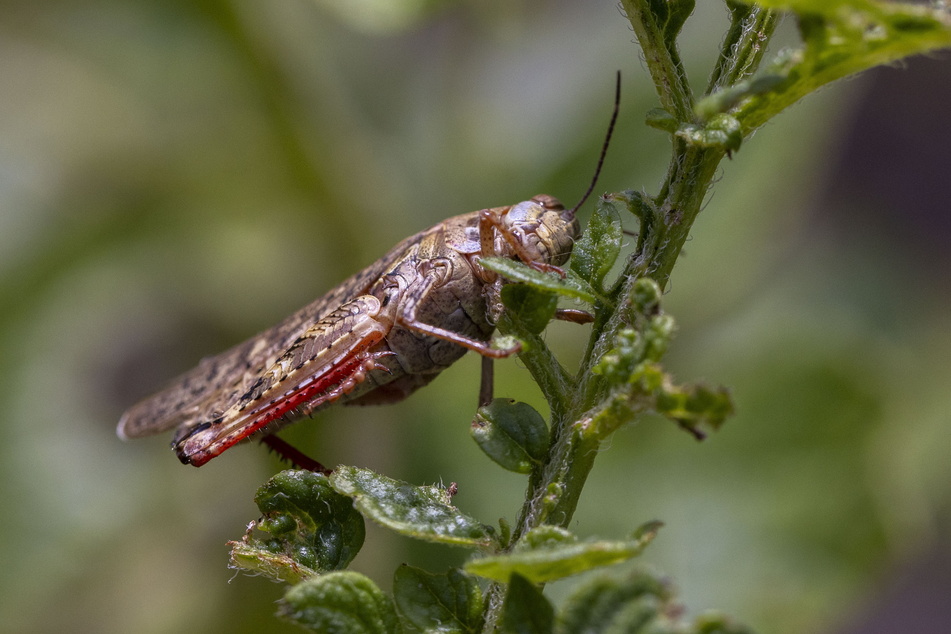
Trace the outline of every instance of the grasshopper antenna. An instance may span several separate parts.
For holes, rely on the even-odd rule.
[[[594,175],[588,188],[578,203],[564,214],[566,218],[573,218],[578,209],[585,203],[593,191],[595,187],[601,171],[619,112],[621,81],[621,73],[618,69],[616,79],[616,85],[614,107],[604,142],[596,168]]]

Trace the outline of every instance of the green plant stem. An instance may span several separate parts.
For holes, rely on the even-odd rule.
[[[751,76],[759,66],[766,51],[766,45],[771,38],[778,23],[777,12],[756,6],[737,3],[728,3],[731,16],[731,26],[722,44],[719,58],[709,81],[705,94],[710,94],[716,91],[733,85]]]
[[[639,277],[650,276],[663,289],[668,286],[671,274],[727,148],[710,144],[693,143],[675,133],[672,137],[672,160],[660,193],[635,211],[642,223],[636,251],[629,258],[606,303],[600,304],[583,364],[576,376],[570,376],[556,361],[539,336],[531,339],[530,353],[520,356],[534,377],[540,380],[552,411],[550,449],[543,467],[531,476],[527,497],[513,530],[510,547],[531,530],[544,524],[568,527],[604,437],[619,424],[614,419],[599,430],[599,413],[612,417],[603,379],[591,370],[613,345],[620,330],[631,325],[635,285]],[[895,24],[914,31],[927,22],[929,28],[916,44],[901,40],[871,41],[861,55],[842,54],[834,39],[813,23],[812,41],[806,30],[803,38],[812,46],[770,69],[783,82],[777,89],[738,93],[742,103],[735,101],[710,113],[729,112],[739,120],[744,137],[803,96],[828,82],[878,64],[890,62],[918,51],[951,44],[951,29],[934,27],[946,26],[946,16],[921,12],[911,24],[899,15]],[[663,108],[683,126],[702,125],[702,119],[694,111],[694,100],[674,42],[686,12],[693,8],[692,0],[621,0],[636,35]],[[778,20],[774,10],[729,1],[732,21],[706,92],[738,90],[737,84],[747,84],[759,67]],[[494,632],[503,605],[505,585],[493,584],[487,593],[484,632]],[[500,323],[500,331],[512,330],[512,324]],[[890,15],[891,9],[879,9],[880,17]]]
[[[725,152],[718,148],[700,148],[678,140],[676,152],[679,159],[672,162],[667,178],[660,195],[655,200],[662,221],[658,223],[655,254],[646,254],[647,272],[663,289],[667,287],[670,275],[695,220],[700,212],[704,199],[716,173],[717,168]],[[625,271],[625,275],[633,275],[637,272],[633,259]],[[630,297],[621,297],[620,302],[630,301]]]
[[[657,250],[643,258],[631,257],[626,267],[617,304],[601,331],[592,335],[596,342],[589,363],[595,362],[612,343],[617,332],[630,324],[627,307],[631,306],[633,289],[640,267],[646,266],[652,277],[663,287],[666,283],[701,207],[705,193],[713,179],[723,151],[678,143],[681,160],[673,163],[658,203],[662,219],[655,243]],[[579,374],[580,380],[565,378],[574,394],[583,394],[585,398],[574,401],[564,417],[552,417],[552,445],[540,480],[523,508],[514,533],[516,539],[528,531],[544,523],[567,527],[573,515],[582,489],[599,450],[600,436],[591,425],[591,408],[598,392],[596,385],[598,379],[587,366]],[[533,364],[526,360],[530,370]]]
[[[648,0],[622,0],[621,4],[631,24],[645,57],[649,72],[656,87],[662,107],[679,120],[687,120],[692,116],[693,98],[681,60],[671,40],[671,35],[666,24],[662,23]]]
[[[632,304],[634,283],[642,275],[651,275],[661,286],[665,287],[724,153],[723,149],[695,147],[674,136],[673,158],[660,193],[654,200],[658,216],[651,219],[652,236],[639,242],[640,250],[629,258],[614,294],[613,310],[603,306],[597,317],[585,361],[576,377],[570,377],[557,363],[540,338],[532,340],[531,354],[520,356],[532,374],[556,390],[544,389],[552,411],[551,433],[552,439],[548,457],[540,473],[532,479],[528,496],[513,530],[512,544],[529,531],[543,524],[568,527],[599,451],[602,437],[593,426],[591,409],[603,393],[599,378],[591,372],[593,366],[612,345],[619,330],[630,324],[629,308]],[[625,1],[624,5],[644,48],[655,53],[649,56],[649,66],[664,105],[683,113],[691,101],[677,57],[657,51],[667,46],[644,44],[658,41],[658,28],[638,28],[640,21],[632,18],[640,14],[638,3]],[[505,585],[494,584],[488,589],[485,632],[493,631],[502,608]],[[741,66],[747,73],[758,64],[762,52],[758,52],[755,60],[745,64],[728,64],[718,71],[727,76],[735,76]],[[738,29],[736,43],[728,45],[732,51],[750,55],[751,45],[738,43],[754,31]],[[763,48],[772,31],[761,29],[756,36]],[[512,324],[501,324],[504,330],[511,330]],[[569,403],[566,394],[577,395]]]
[[[567,413],[574,387],[574,381],[539,335],[522,330],[503,312],[498,325],[500,332],[513,335],[525,342],[525,346],[519,354],[519,358],[526,366],[548,402],[552,419],[562,419]]]

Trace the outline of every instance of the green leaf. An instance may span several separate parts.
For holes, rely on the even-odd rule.
[[[663,33],[666,46],[671,49],[675,48],[677,38],[686,20],[694,10],[695,0],[647,0],[644,4],[650,9],[651,15]]]
[[[738,623],[734,623],[730,618],[718,613],[712,613],[699,615],[690,630],[690,634],[753,634],[753,630],[745,626]]]
[[[453,506],[445,489],[432,486],[418,487],[405,482],[394,480],[365,469],[345,466],[339,466],[331,476],[330,481],[335,490],[354,499],[357,510],[365,516],[399,533],[422,540],[470,547],[489,548],[497,545],[494,528],[483,524],[460,512]]]
[[[671,596],[670,591],[662,581],[643,571],[636,571],[623,580],[607,576],[600,576],[582,585],[565,601],[558,618],[559,634],[580,634],[589,632],[627,634],[647,633],[647,627],[661,611]]]
[[[274,581],[294,584],[321,574],[318,570],[301,564],[291,555],[276,553],[254,546],[249,543],[250,536],[246,536],[243,541],[231,541],[227,544],[231,547],[230,562],[231,568],[244,570],[255,575],[262,575]]]
[[[764,74],[748,80],[741,81],[707,96],[696,104],[695,111],[700,119],[706,121],[721,113],[725,113],[748,98],[766,94],[779,88],[785,80],[785,76],[774,74]]]
[[[289,622],[321,634],[391,634],[402,632],[393,603],[369,578],[355,572],[333,572],[305,581],[294,586],[286,593],[279,606],[278,615]]]
[[[651,252],[659,248],[659,242],[665,232],[663,214],[658,210],[654,201],[643,192],[632,190],[626,190],[619,193],[607,194],[604,198],[617,205],[621,205],[630,213],[638,218],[640,226],[637,237],[637,242],[634,253],[646,253]]]
[[[644,224],[651,225],[658,219],[659,213],[654,203],[651,198],[642,192],[634,190],[627,190],[617,193],[607,194],[605,198],[615,203],[623,204],[627,210],[638,218]]]
[[[541,333],[553,317],[557,308],[558,296],[552,292],[542,291],[524,284],[517,284],[513,285],[505,285],[501,291],[501,299],[512,317],[520,327],[533,334]]]
[[[679,126],[679,122],[673,114],[663,108],[652,108],[647,113],[645,121],[646,125],[670,133],[676,132]]]
[[[350,563],[362,546],[365,532],[364,520],[354,508],[351,499],[334,491],[323,474],[300,470],[289,470],[277,474],[257,490],[255,501],[263,517],[252,526],[241,542],[230,542],[232,563],[236,567],[262,574],[279,581],[295,582],[321,572],[343,569]],[[266,536],[258,538],[258,532]]]
[[[654,316],[660,314],[660,300],[663,293],[659,285],[653,279],[647,278],[640,278],[636,282],[632,291],[632,296],[634,303],[634,308],[639,314],[647,316]]]
[[[709,613],[697,617],[693,626],[690,630],[691,634],[754,634],[751,629],[735,622],[731,619],[719,613]]]
[[[706,148],[718,148],[730,153],[739,149],[743,139],[742,127],[738,119],[728,114],[720,113],[712,115],[708,121],[702,126],[690,123],[680,127],[676,133],[677,136],[696,146]]]
[[[545,598],[541,590],[528,580],[516,573],[511,579],[506,594],[501,622],[501,631],[505,633],[532,634],[551,634],[554,630],[554,609],[550,602]]]
[[[604,380],[605,396],[592,416],[589,428],[604,439],[639,413],[652,410],[676,422],[684,429],[699,439],[704,438],[709,430],[718,430],[734,410],[729,392],[723,387],[709,387],[702,384],[677,385],[660,365],[675,329],[675,324],[672,318],[661,311],[659,286],[650,278],[641,278],[635,283],[627,321],[634,326],[620,329],[614,339],[614,347],[605,352],[591,372]]]
[[[693,12],[695,7],[695,0],[660,0],[652,3],[656,6],[665,5],[668,15],[664,30],[668,47],[672,47],[676,44],[676,39],[686,21]]]
[[[579,541],[571,542],[546,540],[545,545],[531,549],[518,549],[508,554],[484,557],[467,562],[465,568],[468,572],[505,583],[513,574],[518,574],[535,583],[552,581],[600,567],[616,564],[639,555],[655,536],[661,523],[653,522],[645,526],[641,532],[630,540],[616,541]],[[532,541],[527,535],[524,540]]]
[[[656,393],[655,411],[672,420],[699,439],[705,438],[708,430],[716,431],[722,426],[726,419],[734,413],[734,407],[728,390],[723,387],[712,387],[701,384],[691,384],[684,386],[675,386],[665,382]]]
[[[562,296],[579,299],[592,304],[596,301],[596,295],[593,289],[577,276],[572,276],[569,271],[567,276],[563,279],[554,273],[543,273],[532,268],[523,263],[506,258],[497,257],[483,258],[479,261],[482,267],[499,274],[511,281],[523,283],[543,291],[552,292]]]
[[[422,631],[429,633],[461,634],[481,631],[483,623],[482,606],[482,593],[476,580],[457,569],[451,569],[444,574],[435,574],[404,564],[396,571],[393,590],[395,603],[399,613],[405,621]]]
[[[798,14],[800,30],[804,45],[800,50],[780,53],[760,77],[771,77],[769,89],[750,89],[747,97],[738,103],[732,112],[740,122],[745,136],[785,108],[824,85],[875,66],[891,63],[903,58],[951,46],[951,17],[946,10],[901,2],[874,2],[870,0],[757,0],[756,4],[769,8],[790,10]],[[700,103],[698,112],[714,111],[722,107],[722,103]],[[735,94],[725,99],[716,93],[707,99],[714,101],[738,101]]]
[[[622,227],[616,201],[610,198],[600,198],[593,214],[582,236],[575,244],[570,263],[571,270],[593,287],[603,293],[603,280],[614,264],[620,252],[622,237]]]
[[[546,424],[540,414],[527,404],[508,399],[499,398],[492,401],[489,405],[479,408],[471,426],[470,433],[485,453],[493,460],[505,469],[519,473],[529,473],[544,460],[548,450],[549,434]]]
[[[562,634],[753,634],[746,628],[735,624],[719,614],[701,615],[691,626],[680,619],[684,609],[678,602],[667,581],[643,570],[636,570],[625,577],[619,578],[603,575],[591,579],[576,589],[564,603],[557,619],[557,631]]]
[[[516,551],[525,551],[546,548],[550,548],[565,544],[573,544],[578,542],[577,537],[572,533],[566,529],[557,526],[549,525],[541,525],[530,531],[519,541]]]
[[[662,313],[659,302],[660,290],[656,283],[646,277],[637,281],[632,291],[631,309],[627,320],[634,326],[620,329],[614,339],[614,348],[606,352],[592,370],[594,374],[603,375],[615,384],[631,384],[640,380],[635,375],[643,371],[643,363],[657,363],[663,358],[677,325],[671,316]]]

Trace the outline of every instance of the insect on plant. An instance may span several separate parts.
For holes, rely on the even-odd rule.
[[[540,271],[564,274],[558,267],[566,262],[581,231],[575,214],[594,189],[618,114],[621,78],[618,74],[613,114],[592,182],[578,204],[567,210],[554,196],[538,195],[515,205],[485,209],[449,218],[400,242],[381,258],[270,329],[215,356],[203,359],[197,367],[174,380],[163,390],[132,406],[121,418],[116,432],[123,439],[139,438],[175,429],[172,445],[182,463],[201,466],[238,442],[258,436],[281,456],[301,467],[326,470],[272,434],[282,427],[332,404],[382,404],[400,401],[430,381],[470,349],[483,356],[481,404],[492,399],[492,360],[512,355],[521,349],[518,344],[502,349],[489,343],[502,308],[500,295],[503,279],[480,265],[481,257],[510,257]],[[556,317],[582,323],[591,319],[586,312],[566,310],[557,312]]]

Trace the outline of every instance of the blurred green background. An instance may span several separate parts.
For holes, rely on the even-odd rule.
[[[380,255],[398,240],[451,215],[550,193],[571,205],[588,185],[610,112],[615,69],[623,71],[622,114],[598,190],[657,189],[669,156],[668,139],[641,122],[656,100],[628,25],[613,1],[523,0],[229,1],[7,0],[0,25],[0,492],[0,630],[14,632],[297,632],[272,618],[282,587],[227,570],[227,546],[254,517],[253,491],[281,466],[260,447],[239,447],[199,470],[181,466],[168,448],[169,436],[123,444],[113,432],[121,411],[199,360],[268,327]],[[620,537],[648,519],[668,523],[643,559],[672,576],[691,612],[720,607],[763,632],[951,632],[946,596],[951,595],[951,405],[949,116],[950,64],[916,59],[825,90],[778,117],[722,166],[722,175],[675,271],[666,306],[681,325],[667,364],[680,380],[704,379],[732,387],[739,414],[702,445],[664,421],[648,420],[617,433],[597,464],[572,527],[581,536]],[[338,408],[289,430],[284,436],[326,464],[355,464],[419,484],[458,482],[457,506],[489,523],[516,514],[526,481],[491,464],[467,436],[477,394],[479,360],[472,354],[403,404],[381,408]],[[354,566],[388,589],[394,567],[405,561],[439,571],[462,560],[464,552],[417,544],[368,526],[368,540]],[[721,3],[709,2],[686,24],[682,50],[694,84],[702,87],[727,23]],[[499,363],[497,393],[543,405],[524,371],[513,359]],[[586,329],[556,323],[547,338],[569,364],[581,354]],[[574,583],[561,582],[549,591],[557,599]]]

